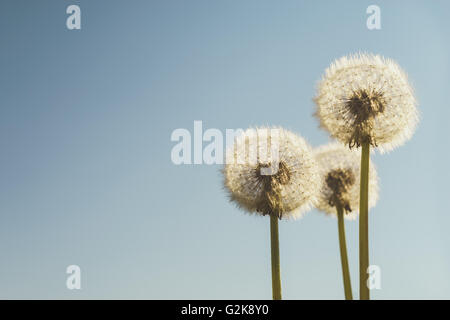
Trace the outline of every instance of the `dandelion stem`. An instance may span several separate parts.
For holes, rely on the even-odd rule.
[[[270,222],[271,244],[271,257],[272,279],[272,284],[273,300],[282,300],[281,291],[281,287],[280,264],[279,242],[278,221],[278,217],[274,214],[270,214]]]
[[[345,234],[344,215],[343,209],[341,206],[337,206],[338,226],[339,240],[342,269],[345,298],[347,300],[353,300],[350,275],[348,259],[347,255],[346,240]]]
[[[368,142],[362,143],[361,164],[360,189],[360,205],[359,212],[360,210],[359,225],[359,256],[360,262],[359,266],[360,278],[360,300],[370,300],[370,292],[367,283],[367,272],[369,265],[369,250],[368,227],[368,196],[369,168],[370,146]]]

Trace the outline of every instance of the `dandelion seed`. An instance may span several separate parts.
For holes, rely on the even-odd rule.
[[[236,138],[235,145],[227,151],[226,165],[223,171],[224,177],[224,184],[229,193],[230,199],[240,207],[251,213],[270,216],[272,283],[273,300],[281,300],[281,283],[278,226],[278,220],[284,218],[296,218],[315,204],[316,198],[320,185],[318,169],[311,149],[304,139],[287,130],[280,128],[257,128],[247,130],[240,136]]]
[[[303,213],[313,207],[320,182],[318,176],[317,166],[310,147],[304,139],[289,131],[281,128],[257,128],[247,130],[236,139],[235,143],[227,153],[228,157],[223,171],[225,186],[229,193],[230,199],[240,207],[251,213],[262,215],[270,215],[274,214],[281,218],[298,218]],[[274,140],[276,140],[278,155],[276,160],[270,151]],[[274,174],[262,174],[260,169],[269,169],[274,170]],[[265,158],[261,156],[261,149],[267,149]],[[275,170],[271,167],[275,165],[279,166]],[[245,159],[240,164],[239,159]],[[242,155],[243,151],[247,154]]]
[[[353,299],[345,236],[345,231],[344,218],[353,219],[357,218],[357,209],[359,206],[359,193],[360,159],[359,152],[350,149],[338,143],[333,143],[314,149],[315,158],[319,166],[319,170],[322,184],[320,190],[316,207],[322,211],[329,215],[337,216],[338,220],[338,230],[343,279],[345,297],[348,301]],[[371,165],[369,175],[370,192],[369,207],[375,206],[378,196],[378,187],[376,169]]]
[[[359,178],[360,176],[360,152],[353,149],[352,150],[337,142],[319,147],[314,150],[314,155],[319,167],[319,171],[321,182],[321,186],[316,207],[327,214],[332,216],[336,216],[336,209],[339,205],[344,211],[346,219],[355,220],[358,214],[360,197],[359,198],[360,184]],[[371,164],[369,175],[369,190],[370,188],[369,208],[372,208],[376,203],[378,199],[378,179],[375,167]]]
[[[366,142],[384,152],[389,151],[402,144],[412,137],[418,121],[417,103],[412,89],[404,72],[393,60],[384,58],[378,55],[364,54],[342,57],[334,62],[326,71],[318,87],[318,93],[314,100],[317,106],[316,113],[322,127],[326,129],[333,137],[352,147],[359,147]]]
[[[351,147],[361,147],[360,194],[359,244],[360,248],[360,298],[367,301],[370,297],[370,292],[367,286],[367,270],[369,266],[368,223],[369,189],[369,164],[370,146],[376,147],[382,153],[394,149],[412,137],[418,122],[417,104],[412,88],[408,82],[407,76],[393,60],[370,54],[359,54],[338,59],[327,69],[318,87],[318,93],[314,100],[317,106],[316,113],[322,127],[329,131],[332,136]]]

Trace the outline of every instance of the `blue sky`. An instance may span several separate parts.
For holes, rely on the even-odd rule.
[[[55,1],[3,0],[0,5],[1,68],[0,79],[0,298],[239,299],[271,299],[268,219],[246,215],[226,200],[219,165],[174,165],[170,160],[172,131],[180,127],[193,131],[194,120],[202,120],[204,129],[245,128],[254,125],[279,125],[299,133],[315,147],[328,142],[328,136],[313,117],[315,86],[325,68],[337,57],[360,51],[378,53],[394,59],[407,71],[420,103],[421,121],[412,141],[386,155],[374,155],[380,179],[380,199],[370,216],[371,263],[381,267],[381,289],[371,292],[374,299],[450,298],[450,218],[446,201],[449,188],[448,97],[450,79],[449,4],[445,1],[206,1]],[[298,221],[280,222],[281,261],[284,298],[290,299],[343,299],[336,221],[314,210]],[[347,222],[347,238],[354,295],[358,297],[358,222]],[[65,268],[73,263],[81,267],[82,290],[67,290]],[[81,6],[82,30],[66,29],[66,8],[73,3]],[[371,31],[366,28],[366,8],[372,4],[380,5],[382,29]]]

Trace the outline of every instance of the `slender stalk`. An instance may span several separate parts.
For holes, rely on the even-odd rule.
[[[339,240],[342,269],[345,298],[347,300],[353,300],[350,275],[348,259],[347,252],[345,232],[344,218],[344,214],[343,210],[341,206],[337,206],[338,226]]]
[[[360,300],[370,300],[370,292],[367,283],[367,272],[369,265],[369,253],[368,220],[368,205],[369,167],[370,147],[369,143],[366,142],[362,144],[361,163],[360,190],[360,201],[359,234],[359,256],[360,262],[359,266],[360,278]]]
[[[274,214],[270,214],[270,223],[271,245],[271,257],[272,279],[272,284],[273,300],[282,300],[281,289],[280,261],[279,244],[278,217]]]

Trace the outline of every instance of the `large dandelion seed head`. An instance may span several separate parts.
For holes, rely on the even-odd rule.
[[[251,213],[262,215],[275,215],[280,218],[295,218],[314,206],[320,185],[318,170],[311,148],[304,139],[289,131],[281,128],[249,128],[235,139],[234,145],[227,149],[226,163],[223,170],[225,187],[229,193],[230,199],[240,207]]]
[[[321,186],[316,207],[320,210],[328,214],[336,216],[337,205],[344,210],[346,219],[356,219],[359,210],[360,166],[360,153],[354,149],[351,150],[342,144],[336,143],[331,144],[319,147],[314,150],[314,155],[319,167],[319,172],[321,180]],[[369,170],[369,207],[374,207],[378,198],[378,177],[373,163],[370,163]]]
[[[318,93],[314,100],[317,106],[316,115],[319,119],[322,127],[326,129],[333,137],[351,146],[359,147],[362,143],[367,142],[376,147],[382,152],[389,151],[410,139],[413,134],[418,121],[417,103],[412,88],[408,82],[407,76],[393,60],[384,58],[378,55],[364,54],[359,54],[352,56],[345,56],[335,61],[326,71],[318,86]]]

